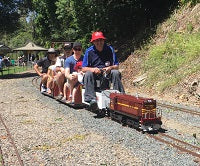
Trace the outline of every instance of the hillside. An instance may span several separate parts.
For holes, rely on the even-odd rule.
[[[181,103],[191,105],[200,106],[200,35],[200,3],[195,6],[191,7],[189,5],[176,10],[171,16],[160,25],[157,28],[156,34],[152,38],[150,42],[145,45],[139,50],[137,50],[131,55],[121,64],[121,68],[123,77],[123,82],[128,93],[150,96],[156,98],[166,100],[175,103]]]

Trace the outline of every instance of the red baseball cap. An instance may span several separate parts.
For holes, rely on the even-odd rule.
[[[94,40],[101,39],[106,39],[103,34],[103,33],[99,31],[100,32],[93,32],[92,34],[92,38],[90,42],[93,42]]]

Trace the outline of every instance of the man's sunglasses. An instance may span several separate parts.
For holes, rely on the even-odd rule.
[[[64,48],[65,51],[70,51],[72,49],[70,48]]]
[[[75,52],[76,51],[81,51],[83,49],[79,48],[73,48]]]
[[[48,53],[48,55],[55,55],[56,57],[56,53]]]

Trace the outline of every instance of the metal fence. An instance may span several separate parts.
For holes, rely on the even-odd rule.
[[[34,62],[30,61],[26,62],[24,62],[20,64],[17,62],[11,62],[11,64],[7,66],[4,65],[0,70],[1,75],[4,75],[17,73],[33,69]]]

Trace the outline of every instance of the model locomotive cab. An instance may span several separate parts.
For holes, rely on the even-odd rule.
[[[111,93],[110,96],[110,100],[111,98],[110,104],[111,118],[118,120],[125,124],[141,129],[143,131],[152,131],[159,130],[161,127],[162,122],[161,121],[161,117],[157,115],[156,108],[156,100],[147,98],[137,97],[129,95],[117,93]]]
[[[143,101],[142,116],[143,119],[148,119],[155,118],[156,116],[156,100],[151,99],[147,99]]]

